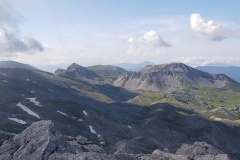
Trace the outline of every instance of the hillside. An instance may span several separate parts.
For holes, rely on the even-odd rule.
[[[156,65],[148,66],[144,68],[138,72],[128,72],[118,77],[118,78],[113,84],[116,86],[120,86],[132,90],[147,90],[151,91],[172,90],[183,89],[190,85],[197,86],[207,86],[217,88],[222,88],[226,87],[230,84],[239,84],[233,80],[225,75],[221,74],[210,74],[191,67],[181,63],[170,63],[172,64]]]
[[[97,78],[100,78],[100,76],[94,72],[85,67],[79,65],[75,63],[71,64],[66,70],[60,69],[56,70],[54,74],[57,75],[70,78],[77,79],[89,80],[93,80]]]
[[[239,121],[234,114],[238,114],[238,111],[230,111],[223,108],[214,108],[214,110],[206,110],[200,106],[191,105],[174,100],[173,96],[179,94],[172,92],[163,97],[161,92],[132,92],[120,87],[116,87],[106,84],[93,84],[86,81],[72,79],[55,75],[49,73],[33,71],[23,69],[1,68],[0,71],[0,116],[1,120],[0,125],[0,130],[14,133],[18,133],[34,122],[41,120],[49,120],[53,121],[57,129],[61,131],[64,135],[69,135],[73,136],[82,135],[89,138],[93,142],[102,146],[107,153],[145,153],[149,154],[158,149],[162,150],[166,148],[173,153],[184,143],[191,144],[197,141],[203,141],[208,143],[228,154],[234,157],[240,157],[240,143],[239,138],[240,132]],[[155,103],[148,105],[141,105],[130,102],[142,96]],[[211,91],[201,91],[199,88],[198,92],[207,93],[204,98],[211,97],[217,98]],[[69,71],[75,71],[78,66],[74,65],[69,67]],[[155,69],[146,67],[142,72],[149,72]],[[225,102],[220,102],[222,106],[227,100],[226,98]],[[188,94],[182,93],[187,98]],[[236,93],[232,95],[238,96]]]
[[[17,62],[13,61],[0,61],[0,68],[21,68],[35,71],[39,71],[41,70],[30,65]]]
[[[221,67],[217,66],[199,66],[195,68],[201,70],[202,70],[202,71],[214,74],[224,74],[239,82],[240,82],[240,67],[228,66],[219,66]]]

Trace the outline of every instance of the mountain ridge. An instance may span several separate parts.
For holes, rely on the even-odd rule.
[[[37,68],[27,64],[21,63],[14,61],[0,61],[0,68],[20,68],[36,71],[41,71],[41,70]]]
[[[225,74],[235,80],[239,82],[240,82],[240,67],[232,66],[197,66],[199,67],[195,67],[198,69],[209,73],[216,74],[221,74],[219,73]]]
[[[113,84],[116,86],[121,86],[128,89],[133,90],[148,90],[157,91],[169,89],[183,89],[185,84],[189,83],[195,85],[209,86],[217,88],[221,88],[225,87],[229,83],[238,83],[227,76],[222,74],[210,74],[193,68],[182,63],[170,63],[172,64],[153,65],[147,66],[138,72],[128,72],[125,74],[120,76]]]
[[[97,78],[100,78],[100,76],[94,72],[85,67],[82,66],[75,63],[72,63],[66,70],[60,69],[56,70],[54,74],[57,75],[63,76],[76,79],[93,80]]]

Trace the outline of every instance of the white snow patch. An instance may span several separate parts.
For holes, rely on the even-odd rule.
[[[101,135],[100,134],[97,135],[100,139]]]
[[[37,98],[25,98],[31,101],[30,102],[34,103],[34,105],[42,107],[43,106],[39,104],[41,103],[35,99]]]
[[[53,92],[54,91],[48,88],[49,91]]]
[[[87,112],[84,110],[83,109],[83,114],[87,116],[88,116]]]
[[[91,133],[97,134],[96,133],[96,132],[90,124],[89,126]]]
[[[129,126],[127,127],[131,129],[133,127]]]
[[[34,112],[25,106],[23,105],[19,102],[16,106],[18,106],[19,107],[30,115],[34,116],[40,119],[40,116],[38,115]]]
[[[5,83],[9,81],[5,80],[2,80],[2,82],[6,82]]]
[[[85,121],[82,119],[78,119],[78,121]]]
[[[76,117],[75,116],[71,116],[72,119],[76,119]]]
[[[22,120],[15,118],[8,118],[8,119],[18,123],[21,124],[26,124],[26,122]]]
[[[2,73],[0,73],[0,75],[6,76],[7,78],[7,75]]]
[[[67,116],[67,114],[63,112],[59,111],[56,111],[59,113],[63,115]]]
[[[29,79],[26,79],[26,81],[29,81]]]
[[[22,94],[20,95],[24,96],[26,95]]]
[[[33,83],[38,83],[34,81],[33,81]]]
[[[31,93],[35,93],[32,89]]]
[[[211,116],[210,118],[215,120],[218,121],[224,120],[222,118],[218,118],[214,116]]]
[[[100,142],[101,145],[105,144],[105,142]]]

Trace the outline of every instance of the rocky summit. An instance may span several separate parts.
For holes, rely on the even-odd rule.
[[[26,129],[22,132],[18,134],[13,134],[0,131],[0,159],[3,160],[163,160],[211,160],[229,160],[230,158],[225,154],[223,152],[204,142],[196,142],[192,145],[188,144],[183,144],[175,153],[171,153],[166,149],[162,151],[158,149],[151,154],[139,154],[117,153],[108,154],[99,146],[94,144],[87,138],[79,135],[75,137],[67,136],[63,135],[58,131],[56,129],[52,121],[42,120],[32,124]]]

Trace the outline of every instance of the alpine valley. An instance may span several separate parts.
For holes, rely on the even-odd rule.
[[[108,65],[100,65],[85,67],[75,63],[71,64],[67,69],[57,69],[54,74],[43,71],[32,66],[11,61],[6,61],[0,63],[0,140],[0,159],[13,159],[17,160],[32,159],[69,159],[73,160],[80,159],[147,160],[155,159],[174,160],[194,160],[198,159],[215,160],[240,159],[240,84],[236,81],[224,74],[212,74],[193,68],[182,63],[176,63],[156,65],[148,65],[139,71],[128,71],[120,67]]]

